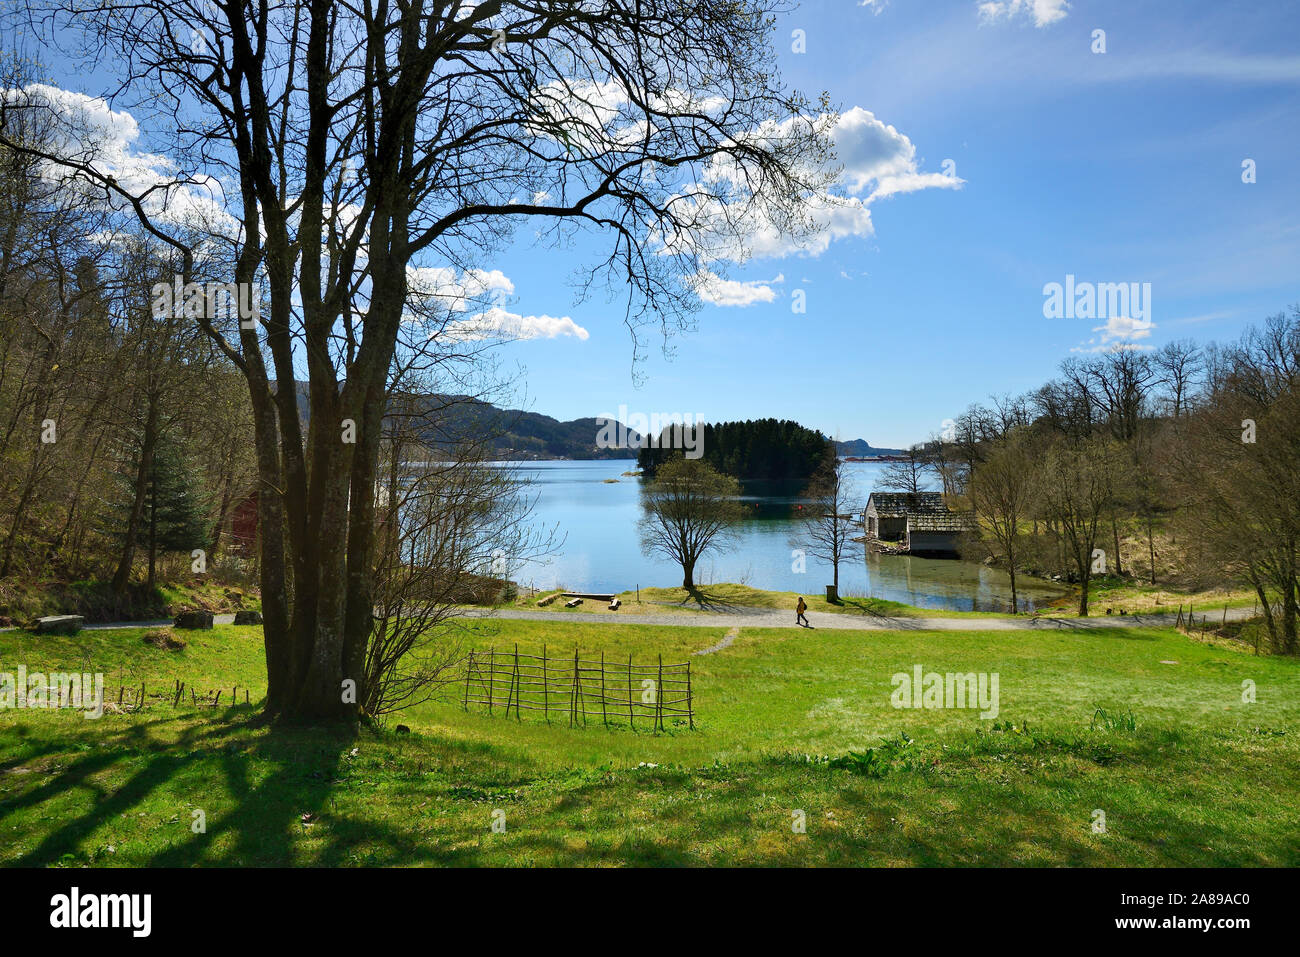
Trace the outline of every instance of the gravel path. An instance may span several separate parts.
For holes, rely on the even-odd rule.
[[[813,630],[982,631],[1046,630],[1053,631],[1160,626],[1174,624],[1178,616],[1174,613],[1078,618],[1052,618],[1031,616],[974,618],[896,617],[861,614],[839,614],[811,611],[806,614]],[[465,612],[467,617],[576,622],[614,623],[730,629],[718,645],[701,653],[720,650],[730,644],[739,628],[793,628],[792,611],[733,607],[723,611],[702,611],[691,613],[618,612],[571,613],[521,609],[472,609]],[[86,625],[83,630],[105,630],[170,626],[171,620],[119,622]],[[1227,619],[1233,621],[1250,618],[1251,608],[1228,609]],[[214,615],[214,624],[232,624],[233,614]],[[1221,611],[1208,613],[1211,622],[1223,620]]]
[[[806,614],[813,629],[927,631],[1078,630],[1173,625],[1177,618],[1176,613],[1111,616],[1104,615],[1087,618],[1049,618],[1032,616],[972,618],[906,617],[810,612]],[[725,611],[702,611],[688,614],[629,612],[570,613],[524,610],[471,611],[471,616],[524,620],[551,620],[612,622],[672,626],[720,628],[795,628],[792,610],[732,608]],[[1234,621],[1250,617],[1250,608],[1228,609],[1227,618]],[[1222,618],[1222,610],[1209,616],[1213,622]]]

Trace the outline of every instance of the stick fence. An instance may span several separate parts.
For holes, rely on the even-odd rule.
[[[694,729],[694,701],[690,662],[664,664],[661,654],[655,664],[634,664],[631,656],[624,662],[607,661],[603,652],[599,658],[582,658],[576,647],[572,656],[548,656],[545,645],[541,655],[520,654],[516,645],[512,651],[471,651],[466,659],[462,704],[467,712],[472,704],[485,707],[490,715],[501,709],[522,721],[522,711],[539,712],[549,724],[553,715],[565,716],[570,727],[587,724],[589,718],[600,718],[605,726],[625,718],[633,730],[639,721],[653,730],[666,730],[666,720],[684,720]]]

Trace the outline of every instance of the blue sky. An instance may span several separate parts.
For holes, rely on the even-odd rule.
[[[794,419],[838,437],[897,447],[926,439],[972,402],[1036,387],[1071,353],[1116,344],[1148,349],[1175,338],[1228,339],[1300,299],[1300,4],[1271,0],[1246,4],[1185,0],[1136,4],[1120,0],[843,0],[803,4],[778,18],[774,40],[785,79],[813,96],[825,89],[844,115],[836,142],[861,204],[853,223],[814,254],[791,251],[752,260],[728,273],[738,283],[713,298],[747,305],[705,305],[692,332],[675,335],[667,358],[652,335],[634,376],[632,343],[616,302],[573,300],[572,272],[596,254],[597,245],[580,241],[571,251],[538,248],[525,225],[516,244],[479,264],[490,273],[499,311],[527,319],[537,336],[500,347],[503,361],[522,368],[520,405],[563,419],[628,411],[698,415],[707,421],[773,416]],[[1149,311],[1142,317],[1044,318],[1044,287],[1071,274],[1080,282],[1150,284]],[[83,74],[58,77],[54,81],[79,94],[100,95],[112,84]],[[105,121],[133,151],[134,120]],[[1256,182],[1244,184],[1242,163],[1253,159]],[[1105,52],[1095,52],[1097,30],[1104,31]],[[807,309],[791,310],[800,292]]]
[[[671,360],[652,347],[633,382],[629,334],[603,300],[576,304],[565,281],[564,255],[521,246],[491,263],[511,278],[514,312],[571,317],[589,336],[530,340],[505,347],[506,358],[524,364],[531,409],[564,419],[618,410],[700,413],[708,421],[764,416],[790,417],[834,435],[890,446],[923,440],[972,401],[1038,386],[1073,349],[1090,349],[1102,342],[1097,320],[1043,318],[1043,286],[1073,273],[1080,281],[1151,283],[1150,326],[1131,345],[1155,346],[1174,338],[1225,339],[1300,299],[1300,5],[1281,3],[1010,2],[983,10],[977,0],[887,0],[863,6],[850,2],[805,3],[778,22],[780,65],[789,82],[812,93],[826,89],[842,109],[862,108],[912,142],[918,173],[941,173],[948,159],[963,185],[893,195],[870,204],[872,234],[837,238],[821,255],[754,260],[731,273],[733,280],[772,280],[773,301],[702,309],[696,332],[675,336]],[[791,313],[793,290],[806,290],[807,312]],[[790,52],[795,29],[806,32],[806,53]],[[1256,183],[1242,183],[1242,161],[1256,163]],[[1106,53],[1092,53],[1096,29],[1105,30]]]

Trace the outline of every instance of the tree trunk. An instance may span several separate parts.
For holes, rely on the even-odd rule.
[[[1091,571],[1091,549],[1082,556],[1082,560],[1075,559],[1080,575],[1080,582],[1079,617],[1088,617],[1089,609],[1089,594]]]
[[[1153,532],[1153,522],[1152,518],[1149,514],[1147,517],[1147,525],[1150,567],[1150,584],[1156,585],[1156,556],[1154,547]]]
[[[155,586],[156,578],[157,534],[157,480],[156,469],[151,469],[150,494],[149,547],[148,558],[148,569],[147,586],[151,589]]]
[[[1114,515],[1112,513],[1111,520],[1114,548],[1114,574],[1117,578],[1122,575],[1122,566],[1120,550],[1120,541],[1118,531],[1117,523]]]
[[[276,414],[274,407],[254,390],[254,419],[259,472],[257,537],[260,547],[259,575],[261,588],[268,687],[265,709],[268,715],[278,715],[287,705],[291,696],[291,666],[292,640],[288,591],[291,584],[287,560],[285,534],[286,519],[282,495],[283,481],[277,444]]]

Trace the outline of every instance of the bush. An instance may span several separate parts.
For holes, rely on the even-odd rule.
[[[186,644],[183,640],[176,637],[170,628],[162,628],[149,631],[142,638],[143,643],[167,651],[179,651],[185,648]]]

